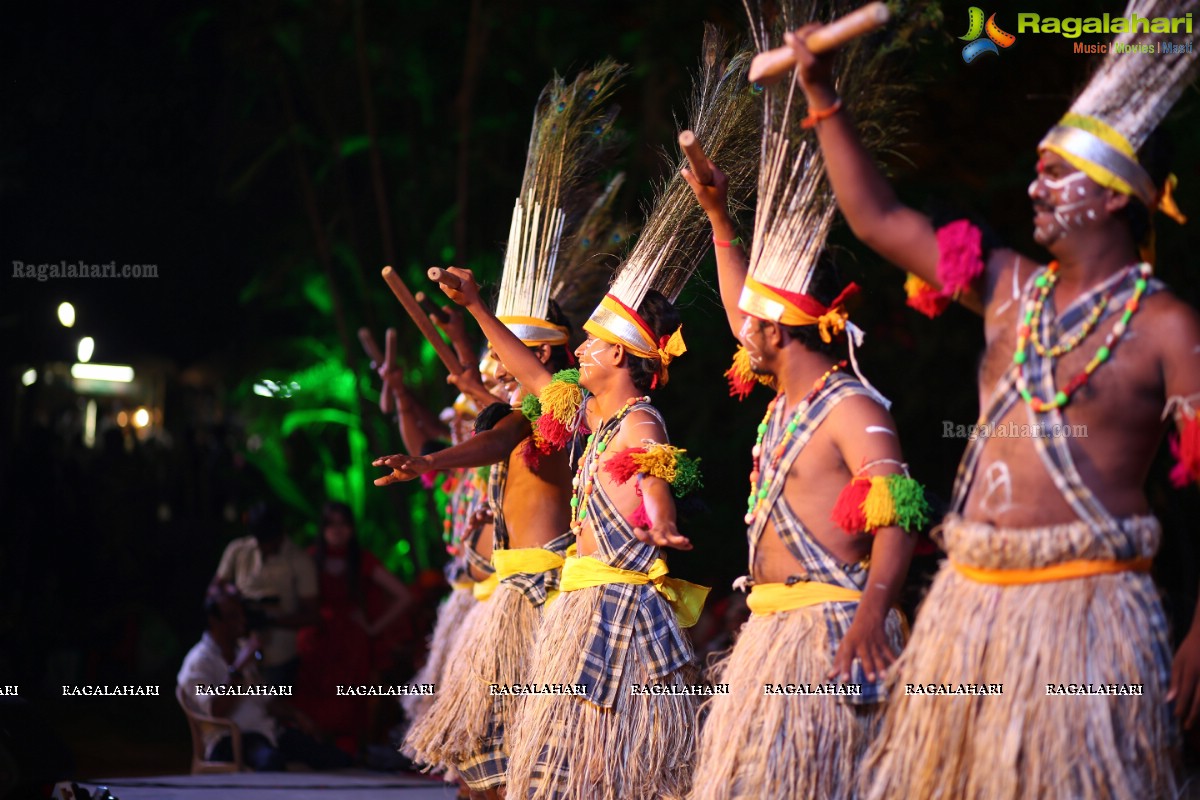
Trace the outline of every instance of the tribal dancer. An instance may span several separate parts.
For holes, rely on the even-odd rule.
[[[490,562],[491,520],[477,514],[485,498],[486,470],[481,481],[478,470],[458,469],[447,473],[441,487],[448,500],[443,521],[445,546],[452,559],[445,567],[446,580],[453,590],[440,606],[424,664],[412,681],[417,684],[440,684],[458,635],[465,629],[467,616],[477,604],[475,593],[476,581],[486,581],[492,573]],[[436,417],[418,400],[404,383],[403,371],[395,365],[394,352],[396,337],[389,328],[383,362],[375,365],[384,385],[380,406],[386,412],[395,409],[403,444],[410,453],[426,454],[442,448],[441,437],[448,435],[452,444],[459,444],[469,436],[478,414],[478,404],[461,393],[452,406]],[[471,348],[459,312],[447,308],[447,320],[441,324],[449,334],[460,357],[470,357]],[[410,695],[400,701],[411,727],[431,706],[432,699],[429,695]],[[486,359],[479,367],[490,374],[478,379],[478,384],[484,391],[500,393],[502,389]],[[481,535],[489,545],[486,555],[481,556],[475,547]],[[485,583],[478,591],[486,595],[491,584]],[[495,402],[497,395],[485,394]],[[480,563],[473,567],[471,557]]]
[[[508,765],[505,739],[515,703],[512,695],[491,689],[524,683],[544,605],[556,595],[558,572],[572,538],[569,532],[570,466],[567,452],[536,449],[527,420],[505,407],[507,414],[487,435],[424,459],[389,457],[375,463],[392,467],[394,473],[379,482],[407,479],[427,470],[494,462],[488,484],[488,501],[494,515],[493,563],[499,583],[469,639],[465,641],[461,669],[453,670],[425,719],[412,729],[407,740],[420,762],[451,762],[475,795],[496,797],[504,784]],[[612,131],[616,111],[608,106],[623,70],[613,62],[604,62],[569,84],[558,78],[544,90],[536,112],[521,193],[516,202],[497,306],[504,329],[521,342],[523,353],[556,372],[570,365],[569,328],[550,295],[561,246],[572,240],[594,199],[593,178],[615,153],[617,140]]]
[[[584,327],[590,336],[576,351],[581,368],[553,374],[533,358],[480,301],[471,273],[460,270],[461,290],[444,289],[475,316],[505,365],[536,398],[524,403],[542,445],[564,447],[583,421],[590,432],[576,475],[571,518],[579,555],[565,559],[559,598],[546,610],[529,683],[548,691],[526,696],[511,734],[508,791],[511,798],[680,798],[687,793],[693,764],[695,731],[694,704],[685,691],[691,682],[693,650],[682,628],[694,624],[708,589],[668,577],[660,547],[691,548],[676,526],[674,497],[699,484],[695,463],[668,443],[664,422],[646,394],[667,381],[669,363],[684,351],[678,313],[671,304],[703,256],[704,224],[682,179],[674,176],[663,188],[641,236],[607,294]],[[712,30],[706,38],[705,73],[693,119],[696,135],[711,150],[737,165],[738,184],[747,187],[753,164],[754,101],[744,82],[745,53],[724,64],[724,45]],[[672,694],[642,695],[634,691],[654,683]]]
[[[1028,190],[1034,206],[1034,237],[1055,259],[1046,267],[1007,248],[984,249],[979,229],[963,219],[936,230],[929,219],[900,204],[860,143],[829,78],[829,64],[805,48],[805,28],[790,38],[834,190],[846,219],[861,240],[927,285],[925,300],[959,299],[983,310],[987,348],[979,375],[982,425],[1025,424],[1034,430],[1057,431],[1064,422],[1086,425],[1090,437],[977,438],[970,441],[959,470],[951,512],[941,529],[941,544],[949,555],[920,610],[910,643],[899,660],[888,715],[862,771],[868,798],[1152,798],[1176,796],[1176,733],[1169,700],[1190,725],[1200,710],[1200,614],[1172,663],[1165,614],[1148,571],[1162,534],[1141,487],[1173,410],[1192,451],[1178,473],[1196,477],[1196,412],[1184,401],[1200,393],[1200,317],[1152,276],[1152,214],[1155,209],[1178,213],[1170,197],[1174,179],[1160,180],[1146,141],[1197,71],[1194,52],[1133,59],[1113,48],[1087,86],[1038,146],[1038,171]],[[1002,684],[1002,695],[929,698],[907,694],[908,685]],[[1146,18],[1179,16],[1197,4],[1135,1],[1124,12]],[[1048,688],[1083,680],[1089,695],[1050,698]],[[1141,697],[1112,697],[1090,691],[1137,683]],[[1120,34],[1118,44],[1143,44],[1149,34]]]
[[[762,152],[753,243],[748,258],[728,211],[724,175],[712,164],[713,186],[700,185],[690,171],[684,173],[712,223],[721,293],[731,329],[740,342],[738,372],[765,378],[779,389],[758,429],[747,514],[749,553],[748,605],[752,613],[730,653],[714,668],[714,683],[729,684],[730,694],[713,696],[705,720],[692,798],[846,798],[854,795],[859,764],[880,724],[885,672],[903,645],[904,618],[895,605],[907,573],[916,531],[928,521],[923,488],[908,476],[887,402],[834,356],[834,338],[844,331],[853,343],[862,333],[848,320],[845,302],[858,290],[854,283],[837,293],[830,267],[820,260],[836,206],[824,178],[816,141],[801,134],[802,102],[794,88],[785,84],[765,89]],[[760,14],[750,14],[758,50],[771,48],[771,32]],[[858,82],[870,77],[864,48],[855,46],[848,57]],[[795,28],[797,9],[786,3],[774,39]]]

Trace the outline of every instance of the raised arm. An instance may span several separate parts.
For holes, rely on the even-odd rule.
[[[462,392],[470,397],[482,408],[494,402],[496,398],[490,393],[484,385],[479,371],[477,355],[467,334],[463,314],[459,309],[451,306],[442,307],[445,320],[431,314],[430,318],[441,330],[447,334],[463,367],[463,371],[457,375],[450,375],[447,380]]]
[[[795,53],[798,65],[797,76],[808,102],[810,116],[822,117],[815,127],[829,178],[841,211],[854,234],[865,244],[887,260],[936,287],[941,286],[937,276],[938,246],[935,230],[929,218],[902,204],[862,143],[854,128],[848,109],[832,111],[840,101],[835,89],[831,72],[832,53],[816,56],[804,45],[804,38],[819,26],[811,25],[785,35],[785,40]]]
[[[425,473],[456,468],[487,466],[506,459],[522,440],[532,434],[530,424],[521,412],[516,411],[503,419],[490,430],[476,435],[461,444],[424,456],[415,456],[398,454],[379,458],[372,462],[374,466],[392,469],[392,473],[374,480],[374,485],[383,486],[414,479]]]
[[[394,395],[397,412],[399,429],[404,446],[409,454],[419,456],[430,441],[449,439],[449,428],[423,404],[415,398],[403,381],[403,372],[398,367],[385,365],[378,370],[385,383],[384,391],[391,391]]]
[[[461,285],[457,290],[441,284],[442,291],[457,304],[464,307],[475,319],[500,360],[508,370],[529,393],[538,394],[550,383],[553,376],[537,356],[490,311],[482,301],[472,271],[450,266],[447,270],[461,280]]]
[[[873,680],[893,662],[897,654],[893,652],[886,636],[885,622],[890,609],[896,604],[907,574],[917,537],[896,525],[875,529],[866,587],[853,620],[835,657],[830,676],[848,680],[854,658],[860,658],[868,680]],[[895,425],[887,411],[871,400],[857,396],[846,399],[835,408],[827,422],[834,433],[834,442],[850,472],[856,476],[879,476],[903,474],[902,455]]]
[[[710,161],[706,159],[713,176],[712,185],[700,183],[688,168],[680,172],[696,195],[698,201],[708,216],[713,232],[720,293],[731,330],[736,337],[741,330],[745,315],[737,307],[748,270],[748,261],[746,250],[740,242],[733,244],[738,235],[728,211],[727,176]]]

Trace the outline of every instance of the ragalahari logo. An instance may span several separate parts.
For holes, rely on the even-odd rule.
[[[965,63],[970,63],[982,54],[987,53],[999,54],[999,48],[1009,48],[1015,41],[1017,37],[1000,29],[995,20],[995,14],[991,14],[984,23],[984,13],[981,8],[972,6],[969,10],[969,28],[967,34],[958,38],[968,42],[961,53]],[[987,38],[979,38],[986,32]]]

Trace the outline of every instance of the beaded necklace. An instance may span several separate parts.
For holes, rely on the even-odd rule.
[[[612,438],[620,427],[620,422],[636,404],[649,402],[649,396],[629,398],[616,415],[601,425],[598,439],[596,431],[588,435],[583,455],[578,462],[577,472],[572,481],[573,495],[570,502],[572,511],[571,528],[577,535],[587,515],[586,499],[593,493],[597,473],[599,469],[599,456],[603,454]]]
[[[807,412],[810,401],[823,389],[832,375],[846,367],[847,361],[841,361],[830,368],[815,382],[813,388],[798,404],[792,418],[786,426],[784,435],[780,442],[774,449],[766,470],[762,470],[762,443],[768,428],[768,424],[782,395],[777,395],[770,403],[762,420],[758,426],[756,442],[752,450],[754,465],[750,474],[750,484],[751,488],[747,504],[747,512],[744,519],[747,525],[753,524],[777,475],[778,466],[788,443],[797,429],[803,413]],[[760,477],[765,478],[760,483]]]
[[[481,488],[477,471],[471,468],[464,468],[458,470],[444,481],[441,488],[448,496],[443,519],[443,540],[450,555],[458,555],[461,551],[461,538],[470,514],[475,510],[476,504],[481,495]]]
[[[1067,406],[1075,392],[1084,386],[1098,367],[1110,358],[1114,347],[1123,336],[1133,315],[1137,311],[1152,272],[1150,264],[1144,262],[1127,268],[1138,273],[1133,296],[1125,303],[1124,311],[1092,358],[1049,402],[1031,394],[1023,367],[1028,359],[1027,344],[1032,343],[1038,355],[1054,359],[1073,351],[1094,329],[1107,306],[1113,289],[1108,290],[1093,308],[1079,332],[1064,343],[1046,349],[1038,337],[1044,305],[1057,283],[1059,264],[1052,261],[1045,273],[1035,279],[1036,295],[1027,300],[1022,324],[1018,326],[1016,347],[1013,358],[1017,390],[1035,414]]]

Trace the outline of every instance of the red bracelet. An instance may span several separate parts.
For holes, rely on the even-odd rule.
[[[819,122],[831,117],[841,109],[842,105],[842,100],[839,96],[832,105],[822,110],[810,111],[809,115],[801,121],[801,127],[805,129],[810,129],[816,126]]]
[[[716,247],[727,248],[734,246],[742,246],[743,243],[740,237],[735,237],[728,241],[719,240],[714,234],[713,238],[713,242]]]

